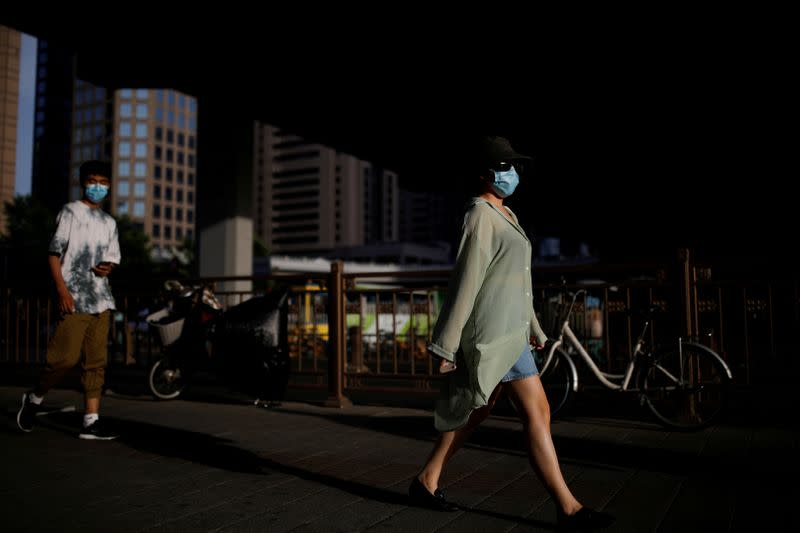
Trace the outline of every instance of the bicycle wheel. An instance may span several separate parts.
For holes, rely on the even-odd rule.
[[[185,387],[186,383],[182,370],[169,359],[165,357],[158,360],[153,364],[148,374],[148,385],[151,392],[157,399],[167,400],[177,398],[182,392]]]
[[[551,363],[544,369],[545,356],[542,352],[535,352],[536,366],[540,369],[540,378],[547,397],[550,408],[551,418],[556,418],[557,414],[563,415],[567,410],[575,384],[575,369],[570,357],[560,347],[556,347]],[[542,367],[545,372],[541,372]]]
[[[704,346],[692,343],[684,343],[680,349],[655,353],[649,363],[644,364],[640,367],[637,382],[642,393],[642,404],[647,406],[658,421],[667,427],[688,430],[694,430],[709,426],[721,415],[726,406],[730,381],[730,372],[723,360],[714,352]]]

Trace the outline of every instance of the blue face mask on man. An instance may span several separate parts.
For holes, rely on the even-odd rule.
[[[98,203],[105,199],[108,193],[109,188],[107,185],[95,184],[97,183],[86,186],[85,191],[86,196],[92,203]]]
[[[501,198],[505,198],[513,194],[519,182],[519,175],[512,165],[507,171],[494,171],[494,181],[491,186],[493,191]]]

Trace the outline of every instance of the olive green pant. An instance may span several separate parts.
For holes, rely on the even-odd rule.
[[[81,382],[86,398],[97,398],[101,396],[107,359],[107,350],[110,310],[98,314],[76,313],[64,315],[58,321],[55,332],[48,345],[45,367],[41,374],[39,383],[33,391],[38,396],[42,396],[63,379],[66,373],[80,361],[82,365]]]

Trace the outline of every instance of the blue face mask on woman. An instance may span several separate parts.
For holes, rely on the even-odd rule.
[[[512,165],[507,171],[494,171],[494,181],[491,186],[493,191],[501,198],[505,198],[513,194],[519,182],[519,175]]]
[[[98,203],[102,201],[107,196],[109,188],[107,185],[95,184],[86,186],[85,191],[86,196],[92,203]]]

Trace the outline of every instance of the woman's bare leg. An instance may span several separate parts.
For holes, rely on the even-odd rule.
[[[561,513],[571,515],[578,511],[582,506],[570,491],[562,475],[550,431],[550,408],[542,385],[538,376],[532,376],[524,379],[507,382],[503,384],[511,399],[515,405],[523,422],[523,428],[528,449],[530,463],[555,501]]]
[[[499,385],[492,393],[486,406],[473,411],[466,425],[456,430],[441,433],[421,472],[417,476],[424,486],[433,494],[438,487],[438,483],[443,469],[449,460],[460,448],[482,421],[488,417],[496,401],[501,390]]]

